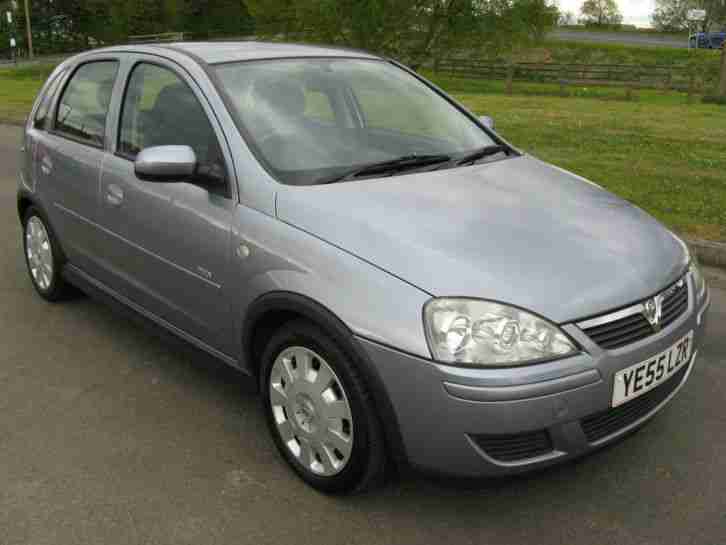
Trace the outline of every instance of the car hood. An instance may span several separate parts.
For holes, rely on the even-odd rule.
[[[434,296],[464,296],[496,300],[522,307],[561,323],[602,313],[648,297],[677,279],[689,262],[685,245],[661,224],[640,209],[577,176],[527,156],[480,165],[387,178],[304,188],[286,186],[277,196],[277,212],[280,219],[361,258]]]

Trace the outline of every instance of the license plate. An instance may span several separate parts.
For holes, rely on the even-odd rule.
[[[612,408],[621,405],[646,393],[666,381],[690,360],[692,345],[693,333],[692,331],[668,349],[642,362],[629,367],[618,372],[615,376],[614,387],[612,399]]]

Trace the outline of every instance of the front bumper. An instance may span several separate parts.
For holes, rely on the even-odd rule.
[[[688,310],[665,330],[626,347],[609,351],[599,348],[575,326],[564,327],[586,350],[583,354],[564,360],[527,367],[503,369],[466,369],[442,365],[358,338],[380,376],[394,410],[407,459],[412,466],[437,473],[465,477],[490,477],[527,472],[580,456],[614,441],[647,422],[674,397],[690,376],[703,335],[710,298],[708,291],[701,301],[696,301],[691,287]],[[644,396],[649,401],[636,404],[639,398],[623,405],[625,417],[609,414],[615,373],[665,350],[690,331],[695,331],[691,361],[679,373]],[[505,448],[495,445],[500,437]],[[599,433],[592,433],[593,425],[598,426]]]

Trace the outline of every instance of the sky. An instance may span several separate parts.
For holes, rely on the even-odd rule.
[[[629,24],[634,24],[640,26],[651,26],[650,18],[654,10],[655,0],[616,0],[624,17],[624,23]],[[558,3],[562,11],[566,11],[573,12],[579,19],[580,9],[584,0],[559,0]]]

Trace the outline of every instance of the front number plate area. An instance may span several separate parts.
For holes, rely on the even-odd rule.
[[[619,406],[648,392],[666,381],[682,367],[690,361],[692,348],[693,330],[668,349],[644,361],[619,371],[615,376],[612,400],[612,407]]]

